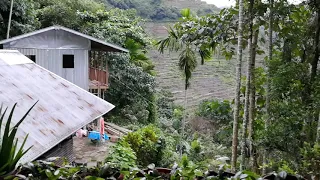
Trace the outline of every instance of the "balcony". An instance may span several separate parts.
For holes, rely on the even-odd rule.
[[[89,81],[90,79],[89,86],[89,91],[94,94],[102,98],[104,98],[104,93],[108,87],[108,77],[109,73],[105,70],[103,70],[96,68],[90,67],[89,70]]]

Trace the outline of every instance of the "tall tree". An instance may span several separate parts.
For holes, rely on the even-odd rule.
[[[319,44],[320,38],[319,40],[320,34],[320,2],[315,0],[312,1],[312,6],[313,6],[316,12],[316,31],[314,39],[314,57],[311,64],[311,85],[314,80],[317,74],[317,70],[320,53],[319,52],[320,49],[319,48],[320,45]]]
[[[315,48],[314,57],[312,62],[311,79],[311,84],[313,84],[313,80],[314,82],[317,74],[318,66],[318,65],[320,54],[320,47],[319,43],[320,39],[320,2],[318,1],[314,1],[313,4],[313,6],[316,11],[316,31],[314,40]],[[316,111],[316,117],[314,118],[318,118],[317,135],[316,139],[316,143],[320,144],[320,115],[319,111],[320,110]]]
[[[194,39],[194,36],[189,32],[191,28],[189,29],[179,23],[174,26],[174,29],[172,28],[168,31],[169,35],[166,39],[160,40],[157,44],[161,53],[167,48],[172,51],[180,52],[179,57],[179,61],[178,65],[180,70],[184,73],[184,90],[185,94],[184,99],[184,105],[185,109],[183,117],[181,131],[181,136],[183,139],[185,129],[186,117],[187,95],[187,91],[190,84],[190,80],[193,72],[197,66],[197,58],[196,53],[201,57],[201,63],[203,64],[205,60],[212,58],[211,48],[205,42],[204,44],[198,43],[198,39]],[[181,11],[183,19],[183,23],[187,23],[194,20],[194,18],[189,9],[185,9]],[[180,148],[180,155],[182,155],[182,142]]]
[[[267,81],[266,84],[266,117],[265,128],[267,129],[270,122],[270,79],[269,64],[272,60],[273,39],[273,8],[274,0],[269,0],[269,23],[268,35],[269,39],[268,50],[268,58],[266,64]],[[268,153],[266,149],[264,149],[263,158],[263,167],[262,171],[264,175],[266,172],[267,157],[267,153]]]
[[[250,103],[249,104],[249,113],[248,132],[249,149],[250,153],[250,167],[254,170],[252,171],[257,172],[257,158],[253,143],[254,137],[254,129],[255,111],[256,105],[255,101],[256,101],[255,95],[256,97],[255,78],[255,67],[256,55],[258,40],[259,33],[259,29],[255,30],[252,46],[253,45],[252,49],[251,62],[250,67],[251,65],[251,69],[253,72],[250,78],[251,88],[249,96],[250,96],[249,99]]]
[[[249,11],[249,33],[248,46],[249,54],[247,62],[247,71],[246,82],[245,99],[244,114],[242,130],[242,134],[241,139],[242,137],[241,146],[241,157],[240,170],[246,169],[245,168],[246,162],[246,158],[247,136],[247,130],[248,126],[249,118],[250,92],[252,91],[251,86],[252,88],[251,83],[250,81],[253,73],[252,66],[252,57],[254,52],[253,51],[253,15],[254,17],[253,10],[254,0],[250,0]]]
[[[244,12],[243,14],[244,5],[243,0],[239,0],[239,8],[238,37],[237,57],[236,76],[236,85],[235,96],[234,111],[233,132],[232,150],[231,167],[232,171],[235,172],[236,170],[237,156],[238,136],[239,113],[240,105],[240,96],[241,78],[241,74],[242,54],[242,48],[243,28],[243,24]]]

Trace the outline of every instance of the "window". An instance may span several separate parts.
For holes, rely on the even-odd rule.
[[[63,55],[63,68],[74,68],[74,55]]]
[[[36,56],[34,55],[26,55],[26,57],[27,57],[31,60],[36,63]]]

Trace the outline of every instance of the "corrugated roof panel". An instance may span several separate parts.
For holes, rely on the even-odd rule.
[[[0,102],[6,107],[8,106],[10,110],[15,102],[18,103],[13,117],[12,126],[16,123],[38,99],[38,103],[30,113],[27,118],[20,126],[18,130],[17,137],[20,145],[26,134],[30,134],[25,147],[33,146],[31,149],[19,162],[23,163],[34,160],[82,127],[111,110],[114,106],[98,97],[69,82],[55,74],[39,66],[32,62],[24,61],[26,57],[22,55],[17,51],[0,50]],[[11,60],[15,63],[10,64]]]

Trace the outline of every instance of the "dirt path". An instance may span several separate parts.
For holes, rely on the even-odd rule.
[[[96,165],[97,162],[103,162],[108,153],[110,148],[114,143],[108,141],[96,144],[94,144],[86,137],[80,138],[74,137],[73,140],[73,149],[75,156],[75,162],[80,163],[87,163],[88,166],[92,166]]]

